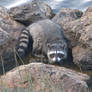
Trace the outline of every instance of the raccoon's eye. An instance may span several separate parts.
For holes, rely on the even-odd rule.
[[[65,56],[63,55],[65,54],[58,54],[58,58],[59,56],[60,58]]]
[[[53,58],[54,56],[54,54],[50,54],[50,57]]]

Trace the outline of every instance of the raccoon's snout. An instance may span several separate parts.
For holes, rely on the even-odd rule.
[[[58,57],[55,57],[51,59],[53,60],[51,61],[56,62],[61,62],[62,59]]]

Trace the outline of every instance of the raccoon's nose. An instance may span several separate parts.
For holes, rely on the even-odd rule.
[[[60,62],[61,60],[62,59],[58,57],[54,57],[53,60],[55,62]]]
[[[62,61],[61,60],[61,58],[57,57],[56,60],[58,62]]]

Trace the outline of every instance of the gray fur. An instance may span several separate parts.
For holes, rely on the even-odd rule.
[[[33,41],[33,51],[36,55],[36,52],[38,54],[44,53],[48,56],[47,53],[48,55],[48,45],[52,46],[50,45],[54,44],[59,45],[59,44],[63,46],[65,45],[65,51],[66,55],[65,58],[67,58],[67,47],[68,49],[67,43],[64,36],[63,31],[63,30],[59,25],[52,22],[51,20],[47,19],[45,20],[43,20],[36,23],[34,23],[28,27],[28,29],[31,35],[32,35]],[[51,62],[49,61],[51,64],[52,62],[51,60]],[[40,53],[39,52],[40,52],[42,53]]]

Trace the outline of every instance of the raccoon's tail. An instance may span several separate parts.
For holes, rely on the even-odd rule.
[[[19,39],[19,40],[16,47],[16,51],[18,55],[20,58],[24,58],[24,55],[25,57],[28,53],[29,52],[33,51],[32,50],[32,46],[33,42],[31,34],[30,35],[29,30],[25,29],[21,32]]]

